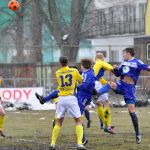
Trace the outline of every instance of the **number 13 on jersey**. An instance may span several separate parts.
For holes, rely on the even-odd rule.
[[[72,75],[70,74],[68,74],[64,76],[62,75],[58,77],[61,79],[61,87],[70,86],[72,85]]]

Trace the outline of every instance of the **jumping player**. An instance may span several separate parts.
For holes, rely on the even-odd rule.
[[[149,66],[145,64],[141,61],[134,58],[135,53],[133,48],[126,48],[124,51],[124,60],[120,65],[119,67],[115,65],[114,68],[114,74],[118,77],[120,77],[120,81],[118,82],[110,82],[104,86],[98,92],[100,95],[107,92],[111,89],[112,89],[117,93],[115,94],[120,94],[124,96],[124,99],[128,107],[128,109],[133,125],[135,132],[136,140],[137,144],[140,144],[142,140],[141,137],[139,129],[138,120],[137,116],[135,112],[135,107],[136,99],[135,92],[136,88],[135,87],[137,83],[141,70],[145,70],[150,71],[150,66]]]
[[[98,98],[97,105],[97,113],[100,119],[101,119],[105,126],[104,131],[106,132],[110,132],[108,133],[114,134],[113,127],[115,126],[111,126],[111,115],[109,103],[108,96],[109,95],[105,94],[103,95]],[[102,83],[103,85],[107,84],[107,82],[103,77],[104,73],[106,70],[111,71],[113,70],[113,68],[110,64],[105,61],[104,60],[104,55],[101,53],[99,53],[97,54],[96,55],[95,61],[96,60],[94,67],[93,66],[95,76],[97,81],[96,81],[95,85],[96,90],[100,90],[98,89],[102,87]]]

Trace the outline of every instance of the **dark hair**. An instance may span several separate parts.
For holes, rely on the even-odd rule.
[[[91,59],[86,58],[81,60],[81,65],[86,69],[90,69],[92,67],[92,63]]]
[[[124,50],[125,51],[123,52],[130,53],[132,57],[135,55],[134,48],[127,48]]]
[[[64,67],[68,65],[68,58],[65,56],[61,56],[59,59],[59,63]]]

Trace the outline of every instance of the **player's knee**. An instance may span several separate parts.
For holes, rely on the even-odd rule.
[[[55,122],[55,124],[61,127],[63,122],[64,118],[59,118],[61,119],[57,119]]]
[[[77,125],[81,125],[82,123],[82,118],[81,117],[79,118],[75,118],[75,121]]]
[[[128,108],[129,113],[131,113],[135,112],[135,105],[131,104],[130,105],[129,103]]]

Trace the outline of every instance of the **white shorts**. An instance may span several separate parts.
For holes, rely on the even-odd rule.
[[[108,93],[106,93],[102,94],[102,95],[98,97],[98,101],[103,102],[104,102],[109,100],[108,95]],[[99,81],[95,81],[95,88],[98,92],[103,86]]]
[[[56,111],[56,115],[58,119],[65,117],[65,114],[68,113],[74,118],[78,118],[81,117],[81,114],[77,99],[75,96],[60,96],[58,99],[57,107]]]

